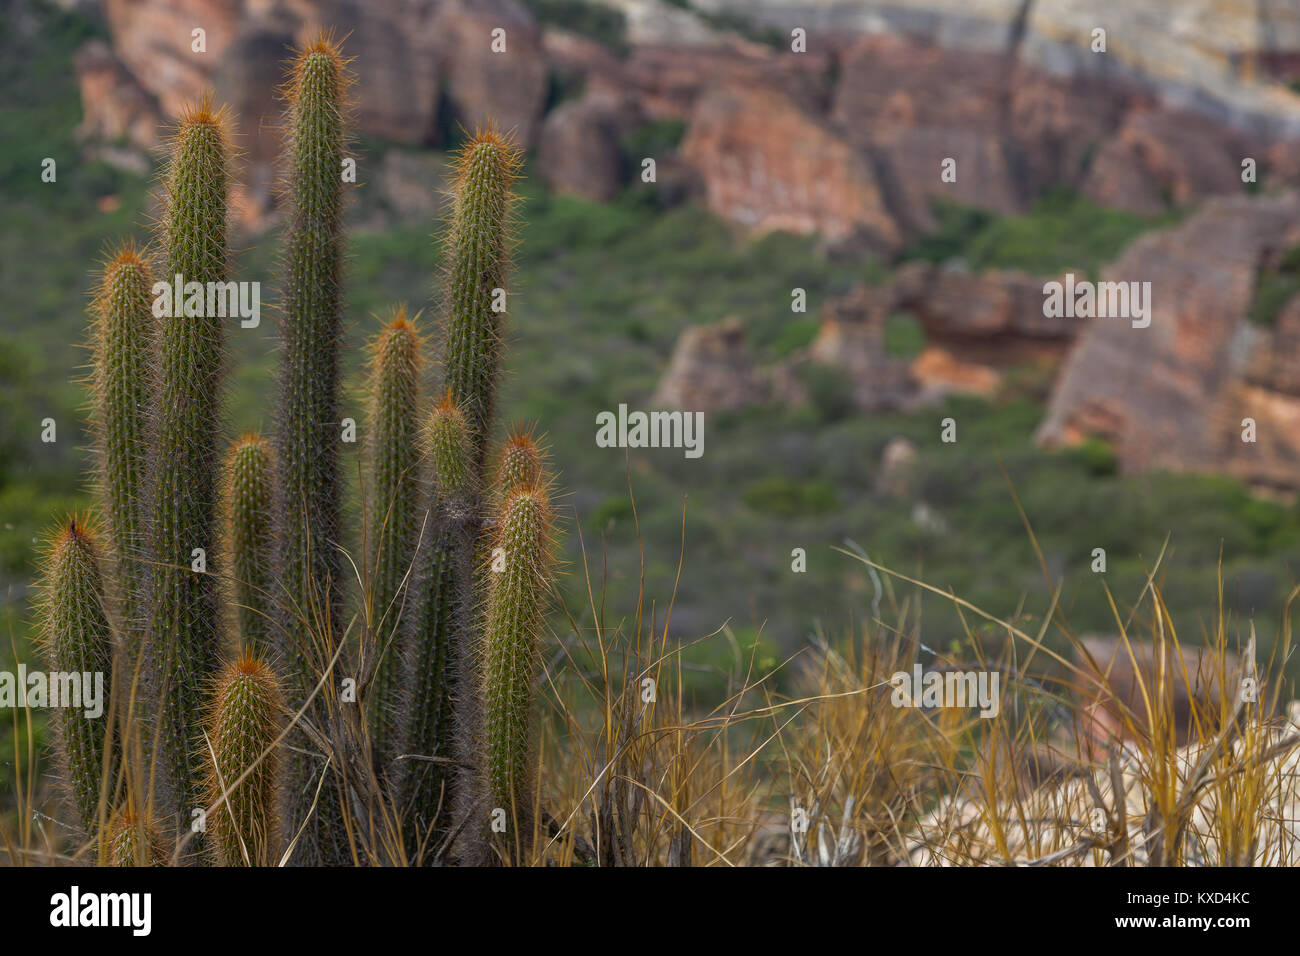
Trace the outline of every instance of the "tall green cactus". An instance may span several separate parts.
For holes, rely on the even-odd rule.
[[[219,547],[217,508],[219,406],[224,344],[223,317],[185,314],[161,320],[147,500],[149,517],[149,615],[146,637],[150,650],[166,782],[171,787],[171,812],[186,820],[197,803],[201,769],[200,719],[204,694],[217,666],[219,633],[218,591],[213,562]],[[225,281],[228,267],[226,229],[230,146],[226,116],[204,101],[181,116],[166,168],[164,212],[158,225],[167,282],[200,283]]]
[[[469,813],[465,801],[453,808],[453,793],[465,790],[473,781],[466,771],[472,764],[471,729],[476,728],[477,686],[468,647],[471,625],[476,486],[472,474],[472,444],[466,417],[448,393],[444,393],[425,425],[424,452],[433,472],[428,515],[415,566],[417,580],[425,584],[416,606],[404,681],[406,724],[405,750],[413,756],[456,760],[463,771],[449,774],[446,764],[412,758],[405,773],[406,835],[408,857],[414,861],[430,855],[431,839],[444,831],[453,811]],[[457,737],[456,727],[465,728],[465,736]]]
[[[298,52],[287,88],[286,145],[288,149],[285,189],[288,220],[284,236],[279,416],[274,434],[279,477],[275,511],[278,552],[277,571],[281,587],[278,639],[291,703],[300,706],[313,689],[337,645],[342,589],[340,556],[340,484],[339,345],[341,336],[342,170],[346,138],[345,101],[350,80],[346,62],[334,41],[325,36]],[[339,863],[346,860],[337,788],[326,783],[294,861],[306,864]],[[311,810],[322,763],[298,753],[289,759],[286,821],[300,821]],[[327,706],[320,700],[307,716],[317,723],[328,723]],[[300,751],[308,745],[300,734],[294,737]]]
[[[228,866],[269,866],[275,864],[280,837],[278,817],[278,758],[274,747],[282,726],[284,708],[279,682],[269,667],[249,651],[227,665],[217,680],[206,722],[206,734],[212,759],[208,764],[206,784],[209,842],[219,863]]]
[[[79,824],[87,834],[96,834],[105,800],[110,800],[117,782],[118,748],[111,720],[113,643],[100,568],[99,548],[94,535],[83,520],[69,519],[52,538],[45,556],[38,609],[38,631],[49,673],[46,679],[52,683],[56,674],[76,675],[84,706],[70,706],[71,701],[53,709],[53,726],[58,738],[56,753],[66,788]],[[101,714],[88,715],[96,684],[87,681],[99,682]]]
[[[510,271],[516,199],[513,190],[523,153],[513,142],[490,130],[475,134],[457,158],[451,230],[446,238],[445,291],[446,324],[445,347],[445,383],[468,418],[474,443],[476,469],[482,473],[496,410],[496,392],[500,369],[505,293]]]
[[[487,602],[482,646],[483,750],[486,796],[483,808],[490,816],[478,826],[490,826],[495,840],[504,845],[508,862],[521,863],[527,860],[534,826],[535,770],[533,763],[532,709],[546,605],[552,574],[551,513],[548,494],[540,484],[519,489],[505,501],[499,514],[487,576]]]
[[[403,308],[399,306],[374,343],[371,390],[371,456],[372,480],[369,529],[371,581],[371,653],[376,665],[369,695],[368,712],[373,750],[383,761],[391,756],[397,719],[397,692],[401,670],[399,629],[409,613],[407,581],[411,573],[419,532],[420,471],[417,432],[421,356],[419,339]]]
[[[456,157],[450,227],[444,239],[443,294],[443,383],[451,401],[463,415],[469,442],[468,479],[474,492],[485,487],[488,445],[495,423],[507,287],[510,274],[517,199],[513,190],[523,152],[509,139],[490,129],[476,133]],[[453,624],[469,612],[478,539],[486,520],[481,496],[474,495],[461,505],[462,512],[446,533],[434,541],[428,566],[439,573],[430,583],[425,606],[425,621],[416,640],[415,659],[429,661],[445,654],[453,677],[449,685],[457,702],[445,737],[457,741],[451,750],[460,763],[453,806],[460,825],[480,816],[486,791],[482,766],[478,756],[483,712],[478,663],[469,624]],[[427,820],[436,775],[427,771],[418,787],[424,794],[414,806]],[[472,863],[484,860],[478,825],[469,824],[466,859]],[[431,747],[428,723],[409,738]]]
[[[138,642],[134,637],[143,623],[140,605],[143,568],[138,558],[144,524],[144,456],[150,388],[149,359],[154,322],[151,312],[152,277],[144,253],[129,241],[110,254],[95,292],[91,311],[93,366],[90,382],[92,397],[92,423],[96,439],[94,460],[100,504],[106,527],[110,598],[123,631],[127,633],[128,669],[132,667]]]
[[[224,483],[228,546],[233,599],[235,606],[241,647],[260,655],[270,652],[274,590],[271,509],[273,491],[273,455],[267,442],[260,435],[248,434],[234,443],[227,458]]]

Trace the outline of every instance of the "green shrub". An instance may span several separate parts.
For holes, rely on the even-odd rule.
[[[795,482],[783,476],[770,476],[751,483],[745,487],[742,497],[746,505],[755,511],[776,517],[797,517],[828,513],[839,505],[834,487],[826,481],[816,479],[804,482]]]

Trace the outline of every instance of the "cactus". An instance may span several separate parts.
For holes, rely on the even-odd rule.
[[[472,446],[466,417],[446,391],[425,424],[424,451],[433,471],[427,524],[415,565],[417,580],[427,584],[412,618],[413,631],[405,674],[406,752],[416,755],[456,760],[461,767],[471,767],[468,731],[476,726],[477,686],[468,649],[472,609],[474,485],[471,475]],[[427,848],[428,836],[442,831],[451,814],[453,789],[464,790],[470,781],[465,772],[449,774],[444,765],[415,759],[407,765],[405,798],[408,814],[406,833],[408,856],[418,860]],[[463,739],[456,734],[456,727],[468,729]],[[466,814],[470,809],[462,803],[460,811]]]
[[[167,856],[161,834],[152,818],[143,817],[124,807],[113,818],[106,840],[106,855],[108,864],[116,867],[151,866],[165,866]]]
[[[274,559],[271,520],[271,502],[273,491],[273,457],[269,446],[258,434],[247,434],[234,444],[227,458],[225,480],[225,495],[228,547],[240,646],[259,655],[270,650],[272,602],[274,583],[272,568]]]
[[[401,306],[374,343],[371,393],[371,457],[372,478],[370,519],[371,617],[371,653],[375,667],[368,708],[373,751],[383,760],[390,757],[397,716],[395,698],[401,669],[399,631],[406,614],[407,583],[420,531],[418,509],[420,490],[417,426],[420,368],[420,340]]]
[[[324,36],[297,54],[286,90],[287,108],[285,139],[288,152],[285,187],[288,221],[284,236],[279,417],[274,435],[279,477],[275,509],[280,594],[278,622],[279,653],[286,664],[287,691],[296,705],[306,700],[337,645],[342,566],[336,550],[340,539],[339,394],[339,344],[341,331],[342,167],[346,140],[345,101],[350,77],[338,45]],[[346,851],[341,842],[341,808],[335,786],[322,788],[320,801],[296,861],[308,864],[344,861]],[[288,769],[289,820],[300,820],[311,808],[320,762],[295,754]],[[326,723],[326,707],[319,700],[308,716],[318,723]],[[301,735],[295,735],[300,750],[308,745]]]
[[[445,384],[467,416],[474,445],[475,467],[481,476],[495,413],[501,349],[504,292],[509,274],[513,237],[515,196],[512,189],[523,154],[513,142],[490,130],[476,134],[459,154],[456,162],[455,197],[445,265]]]
[[[530,430],[515,429],[509,434],[504,442],[497,466],[494,487],[499,506],[519,491],[540,483],[543,475],[544,453]]]
[[[148,362],[154,322],[150,301],[152,279],[144,253],[129,241],[110,253],[94,295],[91,313],[94,362],[90,382],[92,394],[92,422],[96,439],[95,465],[99,498],[106,528],[110,599],[123,631],[134,634],[142,624],[140,602],[142,582],[138,551],[144,524],[143,452],[149,392]],[[127,648],[134,655],[136,642],[128,639]]]
[[[120,864],[165,861],[155,821],[135,807],[159,807],[159,821],[183,829],[195,807],[209,806],[207,836],[189,848],[228,864],[268,864],[293,833],[293,863],[334,864],[386,846],[373,831],[371,782],[401,789],[379,796],[399,805],[408,848],[428,860],[429,838],[469,833],[464,862],[486,861],[486,806],[507,808],[509,858],[525,859],[533,805],[531,708],[552,559],[551,518],[543,457],[530,433],[512,433],[499,454],[492,493],[485,474],[495,417],[520,149],[493,131],[476,134],[458,156],[445,260],[442,397],[427,416],[420,405],[421,341],[400,310],[376,342],[368,456],[373,488],[365,563],[373,568],[369,649],[380,662],[370,691],[371,749],[384,760],[400,748],[415,756],[400,774],[377,774],[356,758],[367,750],[338,690],[340,673],[309,707],[306,701],[341,648],[343,602],[339,380],[342,179],[349,73],[337,44],[326,36],[297,53],[287,90],[285,209],[279,401],[272,443],[247,434],[219,461],[224,336],[221,317],[188,313],[154,322],[149,307],[150,275],[139,250],[126,245],[109,256],[93,305],[93,411],[101,494],[113,562],[107,602],[90,532],[74,521],[55,538],[46,561],[42,625],[52,659],[75,669],[110,670],[116,643],[137,650],[156,728],[135,726],[133,714],[121,735],[100,729],[97,750],[77,712],[62,710],[61,765],[81,824],[100,838],[103,859]],[[223,282],[227,271],[226,214],[230,153],[226,116],[205,101],[183,113],[172,139],[157,238],[158,270],[168,282]],[[221,619],[236,607],[241,655],[218,674]],[[283,790],[276,791],[281,719],[302,709],[303,725],[289,730]],[[478,569],[494,543],[506,556],[500,574]],[[227,559],[233,588],[222,594],[216,573]],[[272,652],[283,665],[283,688],[265,662]],[[227,549],[218,554],[219,512],[223,510]],[[134,755],[119,771],[118,737]],[[124,807],[105,825],[102,810]]]
[[[203,695],[218,663],[219,622],[217,581],[211,564],[218,546],[217,497],[219,398],[224,339],[222,317],[189,314],[163,319],[158,338],[158,374],[147,497],[149,520],[148,626],[146,631],[166,775],[176,816],[185,816],[197,797],[202,766],[195,761],[202,740],[198,735]],[[205,101],[183,114],[171,145],[165,180],[165,210],[159,224],[168,282],[224,282],[227,269],[226,228],[229,148],[226,116]],[[206,571],[194,570],[195,549],[202,549]]]
[[[247,649],[238,659],[226,665],[216,683],[205,724],[209,756],[206,781],[209,842],[219,863],[228,866],[273,866],[279,841],[278,803],[278,759],[274,748],[281,729],[284,709],[279,682],[268,666]]]
[[[96,537],[83,520],[72,518],[51,538],[44,559],[44,571],[40,591],[38,627],[51,683],[57,674],[76,674],[83,689],[81,703],[85,704],[91,688],[84,688],[86,678],[102,680],[102,713],[92,718],[83,706],[61,706],[53,709],[53,722],[58,741],[56,753],[65,786],[79,824],[87,834],[96,834],[103,798],[111,796],[117,778],[118,750],[109,710],[112,693],[113,640],[107,613]]]
[[[552,519],[547,491],[537,484],[517,490],[503,505],[498,520],[488,572],[486,619],[482,639],[481,683],[484,714],[482,740],[486,791],[483,809],[499,816],[504,811],[504,843],[508,862],[520,863],[526,861],[533,829],[534,783],[532,717],[533,688],[540,657],[541,634],[552,572],[551,539]]]

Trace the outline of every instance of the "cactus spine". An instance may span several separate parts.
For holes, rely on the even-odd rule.
[[[233,445],[226,463],[225,488],[227,530],[233,593],[241,647],[259,654],[268,653],[270,648],[272,602],[274,583],[272,567],[274,558],[271,522],[271,502],[273,491],[273,457],[269,445],[257,434],[247,434]]]
[[[396,692],[401,671],[399,629],[407,615],[407,585],[420,529],[418,510],[420,492],[417,423],[421,358],[419,338],[401,306],[374,343],[371,391],[371,454],[372,482],[369,530],[372,577],[371,610],[371,652],[375,665],[368,709],[373,750],[383,760],[391,756],[396,717]]]
[[[206,723],[210,755],[206,785],[210,843],[219,863],[228,866],[273,866],[279,839],[277,808],[278,759],[274,747],[282,725],[283,704],[279,683],[270,669],[252,653],[247,651],[237,660],[226,665],[217,681]]]
[[[150,380],[148,368],[153,326],[150,295],[153,281],[143,253],[128,241],[110,255],[102,274],[92,304],[92,422],[96,438],[95,462],[99,498],[106,527],[110,574],[108,591],[124,631],[132,635],[141,625],[142,568],[138,560],[143,527],[144,475],[143,459]],[[128,670],[132,669],[136,641],[127,638]]]
[[[337,645],[341,584],[340,560],[336,550],[340,538],[339,389],[342,174],[345,139],[344,100],[349,81],[346,63],[333,40],[321,38],[298,53],[287,88],[287,223],[283,256],[284,279],[281,331],[280,412],[275,439],[279,479],[275,511],[278,551],[277,572],[282,588],[278,636],[291,704],[303,704]],[[341,807],[336,787],[326,784],[296,860],[305,864],[343,862]],[[286,820],[301,821],[310,809],[321,763],[298,754],[291,758],[287,776],[290,805]],[[316,723],[326,723],[326,708],[320,701],[307,715]],[[301,735],[294,735],[300,748],[307,744]]]
[[[110,797],[116,784],[118,753],[108,709],[112,696],[112,632],[105,610],[105,598],[99,563],[99,549],[92,533],[83,522],[71,518],[50,541],[45,557],[38,625],[49,672],[81,675],[80,681],[102,679],[103,713],[93,719],[80,707],[63,706],[53,709],[53,721],[58,740],[56,752],[64,781],[78,821],[86,833],[96,834],[103,797]]]
[[[535,484],[516,491],[506,500],[499,515],[488,574],[486,618],[482,641],[483,755],[487,789],[485,806],[491,814],[504,813],[506,854],[508,862],[521,863],[526,861],[532,835],[535,787],[533,762],[532,703],[540,655],[541,637],[552,572],[551,543],[551,515],[548,494],[542,486]]]
[[[428,523],[416,561],[417,576],[427,587],[413,619],[414,631],[405,677],[406,751],[418,755],[456,759],[459,767],[471,766],[470,741],[456,739],[455,727],[475,728],[478,690],[468,652],[472,599],[475,485],[471,473],[472,447],[467,420],[448,392],[444,394],[427,421],[424,436],[425,456],[431,465],[432,479]],[[429,847],[429,837],[444,829],[452,811],[452,795],[473,783],[464,772],[450,774],[444,765],[425,761],[410,761],[406,774],[407,850],[410,859],[420,859]],[[470,812],[462,801],[459,812]],[[461,713],[453,718],[453,704]]]
[[[223,319],[190,307],[188,298],[184,315],[162,319],[158,344],[158,376],[148,494],[150,530],[149,619],[147,631],[167,781],[172,786],[173,812],[180,818],[196,803],[201,773],[199,732],[203,698],[218,661],[218,593],[211,563],[218,546],[217,500],[219,396],[224,340]],[[229,146],[226,117],[204,101],[183,114],[173,140],[165,180],[166,211],[159,225],[168,280],[187,284],[225,281],[228,266],[226,230]]]

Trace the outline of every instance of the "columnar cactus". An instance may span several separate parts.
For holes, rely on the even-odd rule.
[[[513,242],[513,218],[516,199],[512,190],[523,153],[514,143],[490,130],[476,134],[457,157],[452,224],[447,240],[445,287],[446,329],[445,353],[446,385],[468,418],[475,449],[475,464],[481,474],[495,414],[507,286]]]
[[[337,645],[341,588],[340,533],[340,480],[339,347],[342,321],[341,278],[343,243],[341,230],[343,165],[346,138],[345,101],[350,76],[338,46],[326,37],[303,48],[294,62],[287,93],[285,194],[288,220],[284,236],[279,416],[274,437],[279,475],[275,514],[280,593],[278,638],[291,702],[304,702],[327,663],[316,650],[322,645],[332,652]],[[308,864],[344,861],[337,788],[326,784],[296,861]],[[312,806],[321,763],[297,754],[288,767],[289,820],[301,820]],[[309,716],[320,724],[326,721],[324,705],[317,705]],[[300,750],[307,743],[295,734]]]
[[[208,812],[209,842],[219,863],[228,866],[273,866],[280,839],[278,815],[278,757],[274,748],[283,724],[284,706],[279,682],[269,667],[250,651],[245,651],[238,659],[226,665],[216,683],[206,722],[206,737],[210,749],[205,789]]]
[[[475,134],[457,156],[450,229],[445,238],[443,293],[444,384],[449,400],[464,418],[469,447],[467,486],[476,492],[485,487],[488,444],[494,427],[508,282],[514,236],[515,183],[523,152],[510,140],[489,129]],[[479,534],[486,521],[481,497],[472,494],[461,506],[462,512],[431,553],[430,567],[440,570],[426,597],[425,621],[416,639],[415,660],[446,660],[455,679],[445,682],[458,701],[452,711],[438,704],[438,712],[450,712],[453,725],[443,733],[439,752],[457,756],[461,767],[454,804],[459,822],[480,818],[487,789],[480,754],[483,709],[479,663],[469,624],[457,625],[458,615],[468,615]],[[485,860],[477,824],[469,824],[466,860],[477,863]],[[435,775],[426,771],[422,784],[423,820],[429,818]],[[430,746],[427,704],[424,727],[409,736],[426,748]]]
[[[420,859],[429,848],[429,837],[440,832],[453,811],[452,793],[472,787],[472,730],[477,727],[477,687],[469,648],[472,609],[475,484],[472,475],[472,447],[467,418],[446,392],[426,422],[423,450],[433,472],[427,523],[416,560],[417,579],[426,585],[413,616],[404,684],[406,723],[406,751],[412,755],[456,760],[461,773],[449,773],[445,764],[413,759],[406,767],[407,847],[409,858]],[[461,800],[457,811],[469,813],[470,807]],[[466,729],[465,735],[456,735],[457,727]]]
[[[537,484],[517,490],[503,505],[497,522],[488,569],[486,620],[482,638],[483,758],[487,787],[484,807],[491,816],[492,833],[505,847],[508,862],[525,862],[533,833],[535,788],[533,759],[532,708],[546,604],[552,573],[551,535],[552,519],[548,495],[543,487]]]
[[[164,866],[167,861],[165,845],[157,826],[151,818],[145,817],[124,807],[114,817],[107,831],[106,844],[106,856],[108,865],[119,867],[150,866]]]
[[[194,807],[201,775],[199,727],[204,694],[218,663],[219,620],[217,583],[212,564],[219,546],[217,512],[219,397],[224,345],[223,317],[190,313],[161,320],[147,497],[149,521],[148,625],[146,629],[167,782],[171,786],[173,814],[188,818],[187,808]],[[167,282],[188,284],[225,281],[228,266],[226,228],[230,146],[226,117],[204,101],[183,114],[171,145],[164,188],[165,205],[159,229]]]
[[[95,536],[82,521],[72,518],[51,538],[45,558],[38,610],[38,629],[49,673],[75,675],[83,698],[53,709],[53,724],[58,740],[56,752],[61,768],[63,781],[80,826],[89,834],[96,833],[106,799],[110,799],[117,782],[118,749],[110,718],[113,650],[112,633],[106,610],[98,547]],[[96,687],[85,681],[99,681],[101,713],[91,716],[89,700]]]
[[[271,505],[273,493],[273,455],[267,442],[257,434],[246,434],[233,445],[227,459],[225,478],[225,502],[232,596],[237,616],[240,646],[257,654],[269,653],[274,590]]]
[[[421,365],[420,340],[400,306],[374,343],[371,391],[371,436],[370,451],[372,474],[369,529],[371,592],[370,652],[376,664],[368,705],[372,747],[382,760],[391,755],[396,719],[396,695],[401,671],[399,629],[409,613],[406,582],[411,573],[420,527],[420,477],[417,433],[419,389]]]
[[[142,452],[145,444],[150,388],[149,358],[154,322],[151,312],[152,277],[144,253],[129,241],[110,254],[94,294],[91,312],[93,364],[90,382],[92,394],[92,423],[96,439],[95,462],[98,495],[107,538],[108,590],[116,615],[128,637],[126,649],[133,661],[137,642],[134,638],[142,624],[140,604],[143,569],[138,555],[144,523],[144,469]]]
[[[61,763],[80,823],[98,836],[103,859],[122,865],[165,861],[156,826],[133,809],[156,806],[183,845],[228,865],[270,864],[292,833],[295,863],[334,864],[379,847],[371,824],[344,814],[386,804],[365,791],[372,781],[395,782],[409,850],[426,859],[455,832],[469,833],[463,862],[487,862],[491,810],[502,809],[508,859],[526,859],[533,806],[531,711],[552,562],[546,468],[531,434],[508,437],[490,484],[485,473],[494,423],[520,149],[493,131],[476,134],[458,157],[444,278],[443,396],[428,415],[420,406],[421,342],[400,311],[376,343],[368,451],[373,506],[366,515],[371,614],[364,637],[381,661],[370,692],[371,748],[365,746],[341,688],[354,660],[321,681],[342,646],[339,349],[347,64],[334,41],[324,37],[297,54],[288,87],[281,361],[274,448],[251,434],[232,445],[222,474],[219,451],[225,316],[210,315],[186,286],[226,281],[229,143],[226,117],[205,101],[183,113],[172,140],[157,239],[159,279],[186,284],[167,297],[185,303],[179,314],[155,319],[148,295],[158,295],[140,251],[125,245],[109,259],[94,302],[94,418],[99,472],[116,582],[106,603],[94,540],[80,520],[59,531],[46,559],[42,628],[53,668],[109,673],[117,642],[136,651],[147,680],[126,727],[132,758],[121,765],[107,721],[92,728],[76,709],[60,709]],[[238,611],[240,656],[217,675],[223,606],[217,581],[233,582],[228,595]],[[325,689],[288,734],[284,788],[277,793],[276,745],[286,718],[302,709],[319,684]],[[356,758],[372,749],[385,762],[399,750],[412,757],[401,774],[379,773]],[[192,810],[208,807],[206,838],[186,840]],[[271,653],[284,665],[283,688],[264,662]],[[226,548],[221,549],[218,516],[224,496]],[[155,778],[163,785],[144,794],[136,781]],[[140,713],[156,717],[158,727],[135,726]],[[109,806],[124,807],[108,825],[103,819]]]

